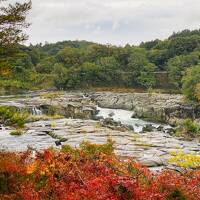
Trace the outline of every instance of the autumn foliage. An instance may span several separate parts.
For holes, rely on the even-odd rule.
[[[0,153],[0,199],[11,200],[88,200],[127,200],[131,199],[138,200],[163,200],[182,199],[196,200],[200,199],[200,170],[188,171],[184,173],[180,173],[173,171],[163,171],[156,174],[151,172],[146,168],[135,162],[127,159],[119,160],[113,153],[112,141],[104,145],[93,145],[84,141],[79,149],[74,149],[68,146],[63,146],[60,152],[50,149],[36,155],[29,151],[23,154],[5,153]]]

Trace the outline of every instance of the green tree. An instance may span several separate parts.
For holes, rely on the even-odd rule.
[[[140,76],[138,77],[138,81],[140,84],[141,85],[145,87],[146,88],[151,88],[155,86],[156,82],[155,73],[155,69],[156,69],[154,64],[149,64],[145,66],[144,67],[143,71],[140,72]]]
[[[101,67],[100,67],[97,65],[93,63],[87,62],[83,63],[83,64],[81,68],[80,75],[81,82],[83,86],[84,84],[87,87],[91,86],[98,85],[101,83]]]
[[[40,73],[45,73],[43,74],[48,73],[50,74],[51,73],[53,69],[53,65],[55,64],[56,60],[54,57],[47,57],[45,58],[41,61],[41,62],[36,65],[36,67],[35,67],[37,72]]]
[[[115,50],[115,48],[109,45],[93,44],[94,45],[90,45],[87,49],[87,61],[92,62],[94,62],[102,57],[112,56],[112,55]]]
[[[128,70],[132,71],[136,74],[134,75],[138,75],[143,68],[144,66],[148,64],[148,60],[146,56],[146,52],[145,49],[141,48],[134,48],[132,51],[128,60]]]
[[[23,29],[28,27],[30,24],[26,22],[26,16],[28,12],[31,8],[31,1],[30,1],[27,3],[16,3],[13,5],[10,4],[6,6],[4,3],[5,0],[0,0],[0,45],[2,45],[15,44],[23,41],[27,39],[27,35],[23,33]]]
[[[185,55],[191,53],[198,45],[200,41],[200,36],[196,35],[191,35],[193,36],[185,37],[177,37],[170,40],[170,42],[168,50],[170,57],[173,57],[179,55]]]
[[[83,63],[84,59],[84,54],[82,50],[80,49],[68,47],[65,48],[59,51],[57,55],[56,56],[57,61],[63,64],[64,64],[64,66],[68,68],[71,67],[75,66],[79,66]]]
[[[196,100],[196,96],[195,92],[197,84],[199,84],[200,82],[200,65],[197,65],[187,69],[186,74],[183,78],[182,81],[183,85],[182,88],[183,92],[188,99],[191,100]]]
[[[165,70],[165,65],[169,58],[168,51],[167,49],[160,50],[158,49],[151,49],[153,50],[148,51],[148,58],[150,62],[155,64],[160,70]]]
[[[155,69],[156,69],[154,64],[149,63],[148,58],[147,60],[146,52],[144,49],[140,48],[135,48],[131,54],[129,58],[129,60],[128,67],[129,71],[133,73],[133,83],[134,85],[138,85],[144,87],[151,87],[155,85],[155,73],[154,75]]]
[[[181,80],[185,73],[185,69],[198,64],[199,60],[199,57],[197,53],[191,53],[193,54],[182,56],[184,55],[178,56],[177,56],[169,60],[167,64],[167,69],[169,76],[169,80],[172,85],[176,87],[174,88],[180,89],[182,85]]]
[[[153,48],[160,42],[161,42],[161,41],[157,39],[155,40],[146,42],[142,42],[140,45],[140,47],[145,48],[147,50],[149,50]]]
[[[54,85],[59,89],[66,89],[66,85],[68,80],[69,72],[69,70],[67,69],[61,64],[56,63],[53,68],[52,74],[54,75]]]
[[[110,56],[108,57],[102,57],[98,60],[97,61],[97,65],[102,66],[100,67],[106,71],[115,70],[118,70],[116,69],[120,70],[119,69],[120,64],[119,63],[115,58],[114,56]]]

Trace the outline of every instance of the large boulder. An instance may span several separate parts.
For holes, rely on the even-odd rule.
[[[142,132],[151,132],[155,130],[155,128],[150,124],[148,124],[144,126],[142,130]]]
[[[111,118],[106,118],[102,120],[101,121],[101,125],[105,127],[107,127],[111,129],[120,131],[124,132],[125,131],[130,130],[134,131],[134,128],[132,126],[128,126],[124,125],[120,122],[119,121],[115,121]]]

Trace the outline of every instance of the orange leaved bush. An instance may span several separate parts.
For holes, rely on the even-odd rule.
[[[0,199],[25,200],[110,200],[164,200],[181,199],[198,200],[200,196],[200,170],[191,170],[184,173],[180,173],[173,171],[164,171],[157,173],[153,173],[138,163],[127,159],[126,160],[120,159],[114,155],[111,141],[104,145],[94,145],[86,142],[81,145],[79,149],[74,149],[69,146],[64,146],[61,151],[47,150],[33,157],[32,151],[21,154],[5,153],[0,153]]]

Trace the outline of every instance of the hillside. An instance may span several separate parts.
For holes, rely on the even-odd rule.
[[[1,90],[12,91],[27,89],[43,89],[55,87],[59,89],[70,89],[94,87],[102,87],[145,88],[162,88],[176,90],[180,92],[182,87],[188,98],[195,99],[195,89],[199,79],[200,67],[198,64],[200,59],[200,31],[196,30],[192,31],[188,30],[181,31],[183,32],[174,33],[165,40],[158,40],[143,42],[138,46],[132,46],[128,44],[124,47],[105,45],[84,41],[65,41],[52,44],[49,43],[26,46],[18,46],[13,48],[5,47],[1,47],[0,66],[0,86]],[[189,95],[187,91],[188,84],[190,87]],[[194,71],[195,76],[191,79],[191,75]]]

